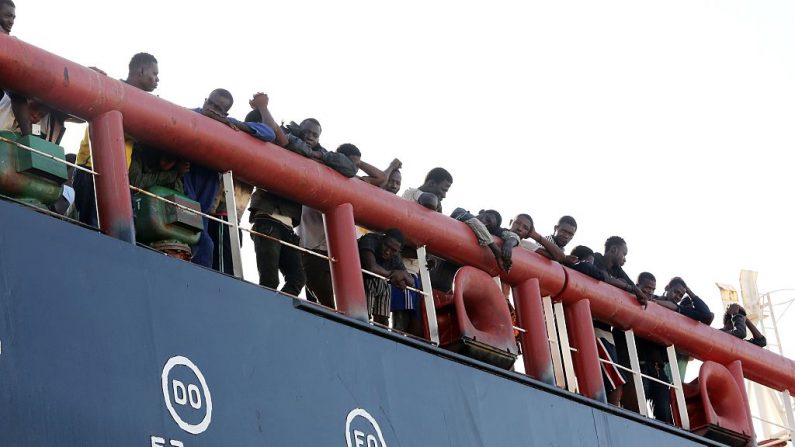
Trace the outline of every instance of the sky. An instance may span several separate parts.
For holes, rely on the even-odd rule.
[[[323,124],[322,144],[329,149],[348,142],[356,144],[368,162],[385,168],[395,156],[403,162],[403,188],[420,185],[428,169],[443,165],[455,178],[444,208],[499,209],[506,220],[520,212],[531,213],[541,234],[549,234],[560,215],[574,215],[580,227],[569,248],[582,244],[601,252],[606,237],[621,235],[630,247],[625,268],[631,277],[648,270],[658,277],[658,294],[669,278],[681,275],[720,317],[722,307],[715,281],[737,286],[740,269],[758,270],[760,292],[795,287],[789,253],[795,252],[795,232],[786,230],[793,217],[790,152],[795,145],[795,27],[795,3],[788,1],[523,1],[356,1],[222,2],[169,0],[136,2],[19,0],[13,35],[81,64],[98,66],[116,78],[124,78],[130,56],[144,50],[159,59],[160,83],[155,95],[186,107],[197,107],[214,87],[228,88],[237,99],[231,114],[242,119],[248,108],[246,99],[258,91],[268,92],[275,119],[287,121],[315,117]],[[245,245],[246,278],[257,281],[251,242]],[[75,152],[82,132],[72,125],[63,143],[68,152]],[[795,297],[795,291],[775,295],[780,302]],[[792,321],[794,311],[787,311],[782,322]],[[784,347],[794,356],[795,343]]]

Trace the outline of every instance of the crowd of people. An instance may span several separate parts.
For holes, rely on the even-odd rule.
[[[480,245],[487,248],[502,271],[511,270],[513,250],[526,249],[634,295],[642,307],[651,302],[709,326],[715,316],[680,276],[670,279],[658,296],[656,276],[644,271],[634,281],[623,269],[628,251],[627,241],[615,235],[606,239],[601,254],[582,244],[565,253],[577,231],[577,221],[571,216],[562,216],[547,237],[539,234],[529,213],[517,214],[504,228],[502,215],[496,210],[481,210],[476,214],[458,207],[449,216],[468,225]],[[282,292],[297,296],[304,290],[308,299],[334,309],[335,303],[328,260],[284,245],[282,240],[327,257],[328,252],[322,212],[269,191],[236,180],[234,192],[239,216],[248,208],[253,231],[252,235],[260,285],[277,290],[283,276]],[[331,152],[320,144],[321,122],[312,118],[279,126],[269,111],[269,97],[257,92],[248,100],[251,110],[241,122],[228,116],[235,99],[229,91],[220,87],[210,92],[195,112],[247,134],[323,164],[349,178],[357,177],[362,181],[393,194],[399,194],[402,186],[401,161],[395,158],[383,171],[365,161],[359,147],[344,143]],[[358,243],[362,268],[379,276],[363,273],[369,313],[373,321],[418,336],[423,336],[423,323],[419,312],[420,294],[408,289],[421,289],[416,253],[398,227],[375,233],[360,227]],[[127,136],[125,142],[130,185],[143,189],[160,186],[175,190],[199,203],[202,212],[227,221],[220,174],[212,169],[174,157],[156,147],[142,144]],[[64,136],[64,121],[73,119],[53,108],[4,89],[0,93],[0,129],[38,136],[58,144]],[[164,252],[225,273],[232,273],[231,245],[227,226],[205,218],[199,243],[192,247],[182,244],[170,244]],[[604,322],[594,321],[596,336],[603,372],[609,402],[620,406],[627,375],[614,364],[629,364],[623,354],[623,334]],[[92,174],[78,170],[67,182],[62,200],[52,206],[54,211],[74,216],[86,225],[98,226]],[[421,186],[406,188],[400,197],[439,213],[454,178],[448,170],[439,167],[429,170]],[[138,53],[131,58],[124,84],[151,93],[158,87],[158,60],[149,53]],[[642,374],[671,383],[665,347],[641,340],[638,349]],[[726,309],[721,330],[743,339],[751,332],[750,342],[765,347],[765,339],[737,304]],[[656,418],[672,423],[669,390],[659,382],[643,379]],[[441,258],[429,258],[432,287],[443,292],[451,290],[454,276],[460,266]],[[8,35],[15,21],[15,6],[11,0],[0,0],[0,29]],[[73,160],[79,166],[91,169],[91,144],[88,129]],[[686,367],[687,353],[680,353],[680,372]],[[505,286],[506,300],[511,291]]]

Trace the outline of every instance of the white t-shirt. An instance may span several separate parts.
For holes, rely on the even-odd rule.
[[[67,200],[70,205],[75,202],[75,191],[73,187],[68,185],[63,185],[63,189],[62,196]]]

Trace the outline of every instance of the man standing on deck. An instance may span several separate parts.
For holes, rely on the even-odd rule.
[[[159,81],[158,61],[149,53],[138,53],[132,57],[129,64],[127,78],[121,81],[131,86],[150,93],[156,89]],[[79,170],[75,172],[74,185],[76,197],[75,205],[79,214],[79,220],[85,224],[96,227],[98,226],[93,175]],[[89,133],[88,127],[78,150],[76,165],[91,169],[92,166]],[[132,154],[134,141],[129,137],[125,136],[125,142],[127,166],[129,168]]]
[[[307,298],[311,301],[316,302],[331,308],[335,307],[331,278],[330,267],[328,260],[305,252],[301,254],[303,267],[306,275]],[[305,248],[328,257],[328,251],[322,211],[303,205],[301,213],[301,223],[298,229],[298,233],[301,247]],[[382,171],[361,159],[361,152],[354,144],[346,143],[339,146],[335,152],[345,155],[352,161],[356,168],[361,170],[367,175],[359,178],[365,182],[378,187],[386,180],[386,174]]]
[[[670,384],[670,379],[666,371],[667,359],[666,347],[638,337],[636,341],[640,372],[645,375]],[[661,421],[671,424],[673,421],[672,417],[670,396],[668,387],[659,382],[643,377],[642,381],[647,400],[651,401],[651,415]],[[676,310],[676,303],[664,297],[656,297],[654,293],[656,289],[656,278],[649,272],[642,272],[638,277],[637,286],[653,301],[666,308]],[[666,291],[670,290],[671,285],[666,287]],[[677,292],[680,285],[676,284]]]
[[[274,289],[279,286],[279,271],[284,275],[285,283],[281,290],[286,293],[297,296],[306,283],[306,278],[299,252],[278,242],[283,241],[296,245],[300,242],[293,228],[301,223],[302,205],[291,200],[258,187],[251,198],[250,219],[254,231],[271,237],[267,238],[252,234],[255,249],[260,285]],[[320,124],[316,119],[308,118],[299,125],[292,123],[284,128],[288,140],[286,148],[301,155],[321,162],[347,177],[353,177],[358,170],[352,160],[342,154],[325,150],[318,142],[322,131]]]
[[[257,93],[248,103],[260,112],[261,122],[241,122],[227,115],[234,102],[230,91],[218,88],[212,91],[205,100],[201,108],[194,109],[194,111],[226,125],[235,130],[244,132],[262,141],[271,142],[286,146],[287,138],[276,123],[268,110],[269,98],[265,93]],[[194,252],[192,261],[197,264],[212,268],[229,274],[233,273],[230,241],[227,226],[203,217],[205,229]],[[220,195],[220,173],[200,165],[193,164],[183,180],[186,195],[201,204],[202,212],[215,215],[222,220],[227,220],[225,209],[218,213],[219,204],[224,201]]]
[[[635,295],[642,306],[646,305],[648,298],[644,292],[632,281],[622,268],[625,262],[628,251],[627,244],[621,237],[613,236],[606,240],[604,254],[594,253],[594,266],[607,277],[611,279],[611,284]],[[620,405],[621,398],[626,379],[619,368],[612,364],[602,362],[602,367],[606,390],[608,394],[608,402],[614,405]],[[597,339],[597,346],[601,359],[617,364],[619,361],[610,324],[594,321],[595,330]]]

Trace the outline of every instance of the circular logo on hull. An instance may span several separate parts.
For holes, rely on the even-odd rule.
[[[166,406],[170,414],[180,428],[189,433],[196,435],[206,431],[212,419],[212,398],[204,376],[197,366],[189,359],[183,356],[175,356],[168,360],[163,369],[161,380],[163,394]]]
[[[360,408],[356,408],[347,414],[345,435],[346,434],[347,447],[387,447],[380,427],[376,420],[365,410]]]

